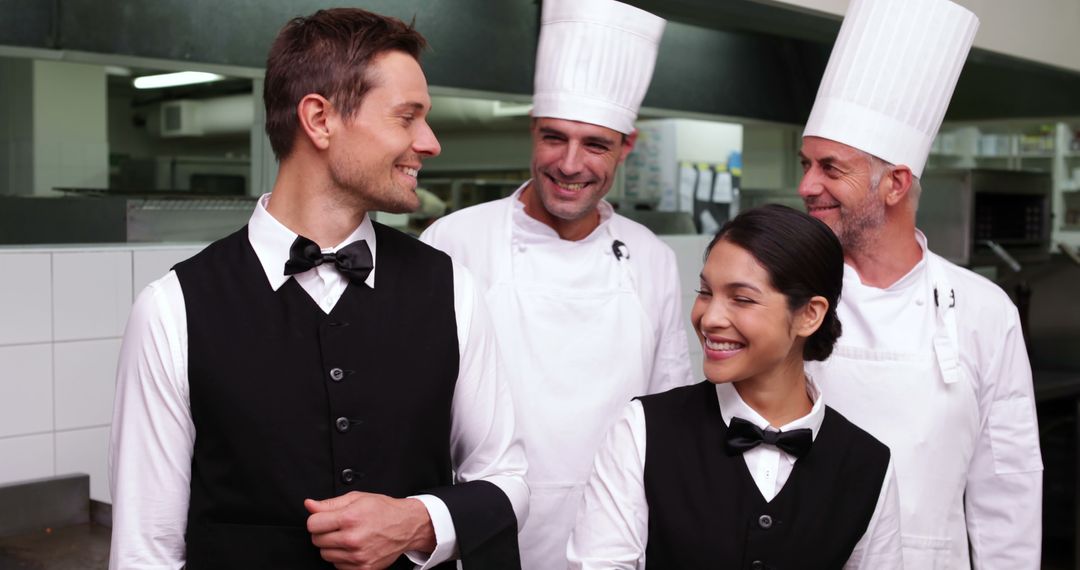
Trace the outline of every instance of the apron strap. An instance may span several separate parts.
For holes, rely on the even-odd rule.
[[[960,379],[959,337],[956,316],[956,294],[945,274],[944,263],[927,250],[927,266],[933,294],[937,326],[933,340],[934,349],[944,382],[951,385]]]

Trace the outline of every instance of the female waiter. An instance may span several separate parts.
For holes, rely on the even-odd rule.
[[[766,206],[743,213],[725,225],[709,245],[691,318],[703,350],[705,382],[633,400],[610,432],[598,456],[567,550],[571,568],[614,568],[889,569],[902,567],[896,487],[888,448],[823,403],[820,390],[804,371],[804,361],[827,359],[841,330],[835,309],[842,288],[843,260],[840,244],[827,226],[807,215],[782,206]]]

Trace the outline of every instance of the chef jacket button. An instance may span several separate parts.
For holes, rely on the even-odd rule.
[[[351,469],[347,469],[342,470],[340,476],[342,482],[346,484],[350,484],[354,481],[356,476],[355,472]]]
[[[765,565],[762,561],[758,560],[756,560],[751,563],[751,566],[750,566],[752,570],[763,570],[765,569]]]
[[[335,426],[338,431],[342,433],[347,432],[350,428],[350,420],[345,417],[340,417],[335,420]]]
[[[920,298],[919,298],[915,300],[916,305],[921,306],[924,304],[924,300]]]
[[[336,382],[340,382],[344,378],[345,374],[343,370],[335,367],[330,370],[329,374],[331,379]]]
[[[770,529],[773,524],[773,519],[768,515],[761,515],[758,519],[758,523],[761,529]]]

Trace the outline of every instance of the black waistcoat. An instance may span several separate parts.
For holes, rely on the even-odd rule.
[[[769,570],[824,570],[841,568],[864,533],[873,514],[890,458],[888,448],[828,407],[811,450],[798,460],[782,490],[769,503],[761,496],[741,455],[729,456],[724,450],[726,427],[722,420],[714,384],[706,382],[642,398],[647,434],[644,482],[649,508],[649,536],[645,559],[648,568],[673,569],[709,568]]]
[[[451,403],[458,371],[458,347],[451,262],[447,256],[403,234],[377,224],[376,289],[350,283],[328,316],[292,278],[274,292],[249,242],[246,226],[175,267],[186,303],[191,414],[196,428],[186,544],[188,568],[326,568],[306,529],[305,498],[322,499],[358,490],[400,497],[451,484],[450,436]],[[411,567],[403,556],[394,567]]]

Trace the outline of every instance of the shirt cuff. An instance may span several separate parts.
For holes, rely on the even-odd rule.
[[[409,560],[418,566],[422,570],[426,570],[454,558],[456,554],[456,534],[450,512],[442,500],[432,495],[419,495],[408,497],[421,501],[427,510],[434,530],[436,546],[433,552],[429,555],[420,552],[412,551],[405,553]]]

